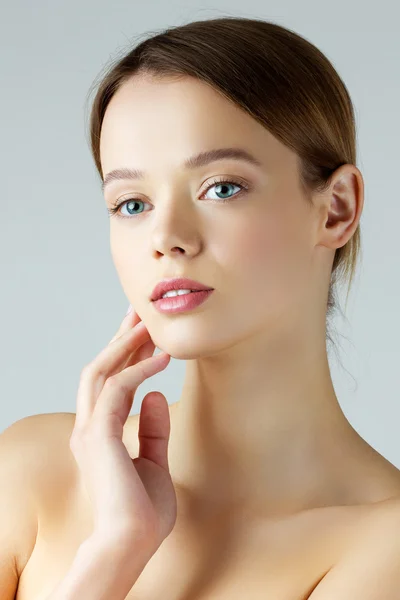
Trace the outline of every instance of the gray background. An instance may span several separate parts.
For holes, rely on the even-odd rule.
[[[0,26],[1,62],[0,124],[1,194],[1,396],[0,431],[25,416],[41,413],[76,412],[76,393],[81,369],[100,352],[117,330],[128,304],[112,262],[109,247],[108,217],[86,137],[88,111],[87,96],[91,84],[106,64],[144,33],[193,20],[233,15],[269,19],[298,32],[320,48],[332,62],[350,91],[355,108],[358,133],[358,164],[365,181],[365,203],[361,220],[363,252],[345,318],[335,318],[341,365],[333,354],[329,357],[337,396],[349,421],[368,442],[400,469],[400,386],[398,378],[400,358],[400,290],[399,247],[400,197],[398,185],[400,125],[400,9],[397,1],[366,4],[363,0],[339,2],[277,0],[273,2],[248,0],[244,3],[232,1],[184,2],[67,0],[2,2]],[[138,413],[145,393],[156,389],[165,394],[170,405],[180,398],[185,362],[172,359],[167,369],[146,381],[138,388],[131,414]],[[344,311],[345,288],[340,297]]]

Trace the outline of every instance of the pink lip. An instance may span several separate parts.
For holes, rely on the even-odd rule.
[[[158,283],[155,287],[150,298],[151,301],[155,301],[160,299],[162,295],[171,290],[188,289],[195,291],[207,291],[214,288],[212,288],[194,280],[186,278],[173,278],[171,279],[165,279]]]
[[[173,297],[162,298],[153,302],[157,310],[163,313],[172,314],[183,312],[194,309],[201,304],[211,295],[214,290],[203,290]]]

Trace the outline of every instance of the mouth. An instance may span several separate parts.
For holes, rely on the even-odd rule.
[[[156,285],[151,295],[150,299],[152,302],[162,300],[163,296],[169,292],[175,292],[178,294],[182,294],[214,291],[211,287],[194,280],[186,278],[176,278],[172,279],[164,279]]]
[[[173,314],[190,311],[196,308],[205,302],[212,294],[214,290],[212,289],[205,290],[189,291],[184,293],[158,299],[153,301],[155,308],[160,312],[167,314]]]

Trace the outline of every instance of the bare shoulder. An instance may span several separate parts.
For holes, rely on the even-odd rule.
[[[350,541],[340,559],[327,573],[309,596],[309,600],[335,600],[339,598],[343,600],[395,600],[399,599],[400,579],[400,495],[396,495],[369,505],[362,518],[356,534]]]
[[[38,505],[47,497],[50,485],[52,493],[61,490],[66,478],[74,476],[75,468],[72,455],[66,451],[69,447],[69,440],[75,421],[75,414],[61,412],[30,415],[17,421],[5,429],[1,435],[4,442],[13,445],[20,461],[24,479],[34,495]]]
[[[385,527],[395,535],[399,542],[399,551],[400,549],[400,494],[397,494],[382,501],[372,504],[370,513],[365,523],[366,531],[379,531],[379,527]]]
[[[69,452],[64,452],[69,446],[69,441],[75,422],[75,413],[60,412],[32,415],[22,420],[25,422],[25,428],[29,441],[35,449],[37,464],[38,469],[36,475],[39,486],[47,481],[46,477],[54,471],[63,466],[71,471],[73,462],[69,458]],[[62,475],[66,475],[65,469]]]
[[[35,548],[38,532],[40,505],[48,490],[48,482],[52,480],[59,464],[58,457],[64,453],[58,450],[61,438],[67,439],[70,418],[62,413],[32,415],[22,418],[8,426],[0,432],[0,545],[1,549],[0,576],[2,591],[2,598],[13,598],[18,581]]]
[[[54,468],[60,466],[60,458],[65,457],[64,449],[69,443],[69,439],[75,419],[75,413],[45,413],[26,416],[6,427],[0,434],[2,448],[9,451],[2,461],[5,468],[7,462],[6,457],[12,460],[26,483],[33,492],[39,492]]]
[[[32,422],[32,427],[36,432],[31,434],[39,441],[40,446],[37,450],[42,469],[37,474],[37,486],[38,501],[40,514],[56,516],[56,511],[61,514],[67,507],[71,499],[71,492],[75,490],[79,474],[76,462],[69,445],[71,435],[75,424],[76,414],[68,412],[37,414],[36,423]]]
[[[57,497],[61,496],[76,483],[80,476],[76,462],[69,445],[76,418],[76,413],[68,412],[57,412],[32,415],[17,421],[3,432],[3,436],[18,438],[21,446],[30,457],[29,467],[34,483],[40,506],[44,508],[47,502],[54,502]],[[128,418],[124,431],[123,439],[130,453],[134,454],[138,449],[138,441],[137,436],[139,415],[133,415]]]
[[[56,516],[56,511],[60,515],[68,511],[75,494],[78,502],[84,490],[78,466],[69,445],[76,418],[76,413],[68,412],[38,414],[26,419],[26,427],[30,429],[29,437],[36,446],[36,455],[37,467],[35,475],[39,509],[43,515],[51,515]],[[123,439],[128,451],[131,456],[137,456],[139,447],[137,435],[139,415],[130,415],[124,428]]]

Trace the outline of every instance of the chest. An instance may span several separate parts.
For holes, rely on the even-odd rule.
[[[127,597],[128,600],[244,600],[306,600],[318,583],[337,561],[354,532],[357,520],[356,507],[329,507],[277,522],[243,522],[238,528],[222,527],[215,522],[204,524],[178,516],[174,530],[164,541],[149,561]],[[65,505],[57,504],[41,516],[35,548],[21,576],[16,600],[45,600],[68,571],[79,546],[91,533],[92,522],[90,514],[82,507],[66,501]]]

